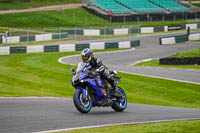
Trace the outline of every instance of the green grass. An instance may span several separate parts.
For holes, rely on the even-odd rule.
[[[200,65],[159,65],[159,60],[158,59],[154,59],[150,61],[149,61],[136,64],[133,66],[137,66],[150,67],[158,67],[171,68],[186,69],[193,69],[200,70]]]
[[[18,9],[22,9],[31,8],[44,6],[53,5],[61,4],[76,3],[81,3],[81,0],[0,0],[0,10]]]
[[[196,7],[200,7],[200,4],[191,4],[194,5]]]
[[[135,64],[135,66],[141,66],[156,67],[161,67],[170,68],[174,68],[189,69],[199,69],[200,71],[200,65],[159,65],[159,60],[157,59],[153,59],[153,60],[145,62],[140,62],[142,63]],[[181,58],[190,57],[200,57],[200,48],[196,48],[198,49],[195,49],[183,52],[179,52],[169,57],[177,57]]]
[[[171,56],[172,57],[177,57],[181,58],[188,57],[200,57],[200,48],[196,48],[198,49],[195,49],[183,52],[179,52]]]
[[[149,22],[129,22],[123,23],[125,22],[117,23],[111,23],[107,21],[89,13],[85,10],[81,8],[76,8],[78,9],[71,9],[65,10],[62,12],[55,11],[39,12],[26,13],[8,14],[1,14],[0,17],[0,26],[5,27],[23,28],[30,27],[36,27],[40,28],[49,27],[96,27],[101,26],[99,27],[109,26],[118,27],[128,25],[134,25],[139,26],[137,25],[146,26],[161,26],[170,25],[183,24],[188,23],[187,20],[171,21],[162,22],[162,21],[147,23]]]
[[[71,85],[71,78],[72,76],[69,70],[72,67],[69,65],[60,64],[58,61],[59,58],[64,56],[76,54],[80,54],[80,52],[72,52],[60,53],[54,52],[56,53],[49,53],[27,54],[22,54],[4,55],[0,56],[0,97],[8,97],[13,96],[20,97],[39,96],[68,97],[72,97],[74,89]],[[200,108],[200,85],[178,82],[160,79],[127,74],[119,73],[119,76],[122,77],[122,81],[119,85],[125,89],[128,98],[128,102],[137,103],[158,105],[175,106],[183,107]]]
[[[200,121],[198,120],[194,121],[180,121],[170,122],[154,123],[148,124],[130,125],[116,126],[99,128],[87,129],[81,130],[77,130],[62,132],[58,132],[61,133],[200,133],[200,128],[199,130],[200,125]]]

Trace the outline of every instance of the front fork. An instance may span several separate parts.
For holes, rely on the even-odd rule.
[[[81,89],[82,93],[82,99],[86,99],[88,94],[87,88],[78,87],[75,89]]]

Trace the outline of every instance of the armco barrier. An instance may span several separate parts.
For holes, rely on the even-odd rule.
[[[141,33],[154,33],[154,27],[141,27]]]
[[[26,42],[31,41],[35,41],[35,36],[21,36],[20,38],[20,42]]]
[[[65,52],[72,51],[76,51],[75,46],[75,44],[63,44],[59,45],[59,52]]]
[[[20,41],[20,37],[19,36],[9,37],[4,37],[3,35],[2,39],[2,43],[19,43]]]
[[[186,28],[187,30],[189,26],[190,28],[191,29],[197,29],[197,24],[186,24]]]
[[[181,36],[175,36],[175,42],[178,43],[184,42],[189,40],[187,35],[183,35]]]
[[[198,30],[200,27],[200,23],[197,24]]]
[[[163,32],[164,31],[164,27],[155,27],[154,30],[154,32]]]
[[[86,48],[89,48],[89,44],[76,44],[75,48],[76,46],[75,50],[76,48],[76,51],[80,51]]]
[[[90,36],[100,36],[100,30],[99,29],[95,29],[89,30],[91,29],[87,29],[82,31],[84,32],[83,35]]]
[[[193,34],[189,35],[189,40],[193,40],[191,41],[196,40],[200,40],[200,33],[196,33],[198,34]]]
[[[22,47],[10,47],[10,52],[11,54],[18,53],[26,53],[27,52],[27,48],[24,46],[20,46]]]
[[[140,40],[134,40],[136,41],[131,41],[131,47],[139,46],[140,44]]]
[[[129,41],[125,41],[123,42],[119,42],[118,47],[121,48],[130,48],[131,46],[131,42]]]
[[[122,28],[120,29],[114,29],[114,35],[125,35],[129,33],[129,29],[127,28]]]
[[[114,48],[120,48],[118,46],[118,42],[107,42],[109,43],[105,43],[105,49]]]
[[[10,47],[0,47],[0,55],[6,55],[10,53]]]
[[[194,64],[199,65],[200,65],[200,57],[189,57],[185,58],[162,58],[159,60],[159,64],[162,65],[196,65]]]
[[[48,46],[44,46],[44,52],[58,52],[59,50],[59,45],[46,45]]]
[[[61,39],[69,37],[68,36],[68,34],[66,33],[62,33],[60,34],[54,34],[52,35],[52,39]]]
[[[60,39],[67,38],[69,34],[70,35],[82,35],[91,36],[110,35],[124,35],[128,34],[145,33],[163,32],[167,32],[173,30],[177,30],[186,29],[186,31],[189,26],[191,30],[192,29],[196,29],[200,28],[200,23],[195,24],[195,23],[193,24],[188,24],[176,25],[168,26],[150,27],[138,27],[120,28],[113,28],[87,29],[68,29],[66,30],[65,31],[65,33],[50,34],[43,34],[31,36],[24,36],[18,37],[20,36],[12,37],[7,37],[7,39],[4,37],[0,37],[0,43],[15,43],[33,41],[43,41],[55,39]],[[60,30],[63,31],[64,30]]]
[[[93,49],[91,50],[96,49],[105,49],[105,43],[103,42],[93,42],[95,43],[90,43],[90,49]]]
[[[97,49],[101,49],[118,48],[128,48],[135,47],[140,45],[140,40],[134,40],[130,41],[114,42],[93,42],[86,44],[69,44],[51,45],[35,45],[31,46],[13,47],[0,47],[0,55],[12,54],[19,53],[27,53],[52,52],[61,52],[76,51],[80,51],[86,48]]]
[[[133,34],[140,33],[140,28],[130,28],[129,30],[129,34]]]
[[[200,33],[194,33],[196,34],[191,34],[188,36],[189,35],[185,35],[170,37],[164,37],[160,38],[160,43],[161,45],[172,44],[179,43],[183,42],[196,40],[200,40]]]
[[[160,38],[160,44],[163,45],[175,44],[175,37],[168,37],[164,38]]]
[[[8,37],[2,36],[0,39],[0,43],[6,44],[7,43],[17,43],[22,42],[37,41],[45,41],[54,39],[58,39],[67,38],[68,36],[68,34],[66,33],[58,33],[54,34],[43,34],[28,36],[18,36]]]
[[[114,33],[113,29],[108,28],[104,30],[106,31],[104,32],[106,36],[107,35],[113,35]],[[102,35],[104,35],[103,33]]]
[[[33,46],[35,45],[31,46],[27,46],[27,53],[39,53],[44,51],[44,46],[38,45]]]

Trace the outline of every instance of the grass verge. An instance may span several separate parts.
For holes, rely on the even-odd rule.
[[[37,12],[27,13],[7,14],[1,14],[0,17],[0,26],[5,27],[12,27],[17,28],[22,27],[20,28],[31,27],[59,27],[92,27],[90,26],[97,27],[105,27],[107,26],[112,27],[110,26],[115,27],[131,25],[148,26],[161,26],[170,25],[185,24],[189,22],[186,20],[171,21],[167,21],[163,22],[163,21],[154,22],[148,23],[150,22],[129,22],[123,23],[125,22],[117,23],[112,23],[98,17],[89,13],[85,10],[81,8],[76,8],[78,9],[71,9],[65,10],[61,12],[55,11]]]
[[[80,3],[83,1],[79,0],[0,0],[0,10],[4,10],[17,9],[23,9],[32,8],[44,6],[55,5],[61,4],[76,3]]]
[[[200,65],[159,65],[159,61],[158,59],[154,59],[150,61],[149,61],[136,64],[134,65],[137,66],[141,66],[156,67],[162,67],[171,68],[175,68],[190,69],[196,69],[200,70]],[[188,57],[200,57],[200,48],[196,48],[198,49],[195,49],[183,52],[179,52],[169,57],[177,57],[181,58]]]
[[[26,54],[22,54],[4,55],[0,56],[0,97],[7,97],[14,96],[19,97],[38,96],[69,97],[73,96],[74,89],[71,85],[71,79],[72,75],[69,69],[73,66],[61,64],[58,61],[59,58],[65,56],[77,54],[80,54],[80,52],[72,52],[60,53],[54,52],[56,53],[48,53]],[[122,81],[119,85],[125,89],[128,97],[128,102],[137,103],[159,105],[174,106],[183,107],[200,108],[200,85],[178,82],[135,75],[120,73],[119,72],[119,76],[122,77]]]
[[[153,59],[153,60],[145,62],[143,62],[133,65],[136,66],[151,67],[158,67],[171,68],[186,69],[195,69],[200,70],[200,65],[159,65],[159,59]]]
[[[77,130],[62,132],[58,132],[61,133],[103,133],[101,132],[108,133],[123,133],[121,132],[128,133],[200,133],[200,128],[199,130],[200,124],[200,120],[195,120],[197,121],[180,121],[170,122],[154,123],[148,124],[130,125],[117,126],[98,128],[91,129]]]

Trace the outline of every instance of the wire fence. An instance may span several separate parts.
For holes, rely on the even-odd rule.
[[[142,27],[138,24],[134,25],[128,25],[113,27],[98,27],[92,26],[94,27],[80,28],[68,28],[64,27],[54,28],[55,27],[49,28],[35,28],[19,29],[11,28],[3,29],[3,31],[0,27],[0,46],[15,45],[29,45],[50,44],[58,44],[73,43],[77,41],[84,41],[100,39],[106,39],[120,37],[133,37],[138,34],[148,33],[161,32],[167,32],[173,30],[186,30],[187,28],[186,24],[177,24],[178,25],[168,26],[146,27]],[[191,24],[191,29],[200,29],[200,21],[196,21],[195,20],[196,24]],[[188,21],[188,23],[191,23],[195,21],[193,21]]]

